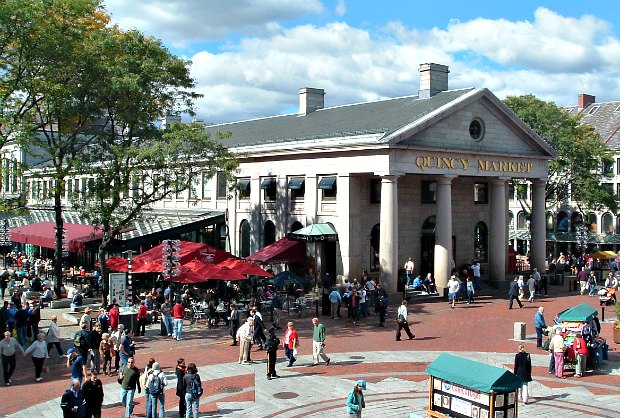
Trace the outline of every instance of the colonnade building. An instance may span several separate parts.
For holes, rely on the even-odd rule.
[[[545,265],[545,185],[548,174],[548,161],[556,156],[555,151],[486,88],[448,89],[448,67],[436,64],[421,64],[419,94],[326,108],[324,90],[317,88],[299,89],[299,113],[205,126],[209,133],[230,132],[224,144],[240,158],[235,192],[231,197],[223,176],[195,179],[195,185],[188,191],[160,202],[154,210],[180,210],[223,214],[220,229],[232,253],[245,257],[302,227],[318,223],[329,224],[338,235],[338,241],[311,244],[308,255],[317,261],[312,267],[322,278],[327,272],[341,279],[359,277],[364,270],[377,272],[387,292],[396,292],[398,271],[410,256],[416,263],[416,274],[433,273],[438,287],[445,288],[452,267],[479,260],[491,281],[505,281],[509,232],[508,185],[512,178],[527,179],[531,185],[531,262],[542,271]],[[30,183],[29,204],[36,204],[40,195],[33,193],[35,182],[40,193],[40,180],[26,178]]]

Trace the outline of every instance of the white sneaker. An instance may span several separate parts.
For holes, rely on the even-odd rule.
[[[40,377],[35,379],[37,382],[41,382],[43,379],[44,378]]]

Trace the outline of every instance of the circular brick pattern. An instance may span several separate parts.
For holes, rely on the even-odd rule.
[[[273,397],[279,399],[291,399],[295,398],[299,396],[297,393],[293,392],[278,392],[273,394]]]
[[[224,386],[216,388],[216,391],[222,393],[234,393],[241,392],[243,389],[241,387],[235,386]]]

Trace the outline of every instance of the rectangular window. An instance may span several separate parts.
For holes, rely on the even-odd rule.
[[[80,180],[81,179],[77,178],[75,179],[74,180],[74,184],[73,191],[75,195],[79,194],[80,188]]]
[[[211,194],[212,194],[210,178],[208,177],[208,173],[204,172],[206,173],[202,173],[202,199],[205,200],[211,200]]]
[[[382,179],[373,178],[371,179],[370,180],[370,203],[373,204],[380,204],[381,202],[381,191]]]
[[[528,185],[526,184],[518,184],[516,188],[517,196],[518,199],[523,200],[527,200],[528,192]]]
[[[48,185],[47,181],[43,181],[42,184],[42,198],[45,199],[48,197]]]
[[[248,200],[250,199],[251,187],[251,180],[249,179],[238,179],[236,186],[238,193],[239,199],[242,200]]]
[[[616,184],[616,193],[617,197],[620,197],[620,183]]]
[[[475,183],[474,186],[474,203],[477,204],[488,204],[488,183]]]
[[[290,191],[290,197],[291,201],[299,201],[304,200],[305,194],[305,177],[290,177],[288,183],[288,188]]]
[[[322,191],[322,200],[335,200],[337,195],[337,176],[327,176],[321,178],[318,185],[318,189]]]
[[[611,162],[604,162],[603,165],[603,173],[607,175],[609,175],[613,174],[613,171],[614,165],[613,161],[609,161]]]
[[[619,174],[620,176],[620,158],[617,158],[616,161],[616,174]]]
[[[228,189],[228,187],[226,177],[223,173],[219,172],[218,172],[216,176],[216,198],[219,199],[227,199]]]
[[[66,198],[67,200],[71,199],[73,182],[70,178],[69,180],[66,181]]]
[[[513,181],[509,181],[508,184],[509,191],[508,192],[509,200],[514,200],[515,192],[515,185]]]
[[[199,180],[201,180],[197,177],[193,177],[190,184],[189,193],[189,199],[194,200],[198,199],[198,192]]]
[[[436,199],[437,183],[434,181],[422,181],[421,186],[421,202],[424,204],[432,204],[436,203]]]
[[[271,177],[262,179],[261,184],[261,190],[263,190],[263,197],[264,201],[272,202],[276,201],[277,191],[277,183],[275,178]]]

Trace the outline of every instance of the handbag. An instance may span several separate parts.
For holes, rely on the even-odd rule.
[[[407,322],[406,321],[405,317],[401,314],[397,317],[396,321],[398,324],[403,325]]]

